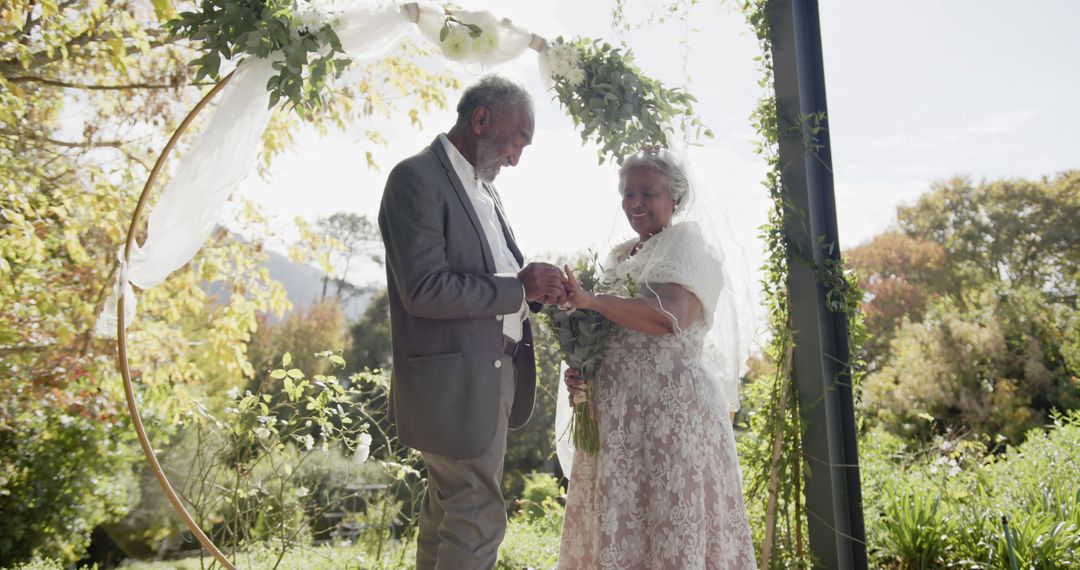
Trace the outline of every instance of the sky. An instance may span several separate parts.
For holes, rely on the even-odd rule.
[[[980,0],[873,2],[861,0],[826,0],[819,2],[840,243],[847,248],[864,242],[894,223],[896,206],[911,203],[938,182],[960,174],[977,180],[1007,177],[1037,178],[1080,166],[1080,115],[1073,104],[1080,90],[1080,36],[1073,28],[1080,19],[1080,2]],[[754,152],[755,133],[748,119],[762,93],[755,59],[760,48],[739,12],[716,0],[702,0],[692,11],[688,26],[679,20],[627,33],[624,37],[642,71],[671,85],[686,85],[699,101],[695,109],[716,136],[688,149],[687,158],[698,188],[728,223],[746,267],[757,268],[762,257],[757,228],[765,222],[768,201],[761,185],[765,164]],[[535,52],[529,51],[510,63],[488,69],[447,62],[464,86],[492,71],[522,81],[536,100],[536,132],[518,167],[503,169],[496,182],[521,247],[530,260],[543,260],[591,249],[604,251],[612,242],[632,235],[620,211],[615,167],[597,164],[595,146],[583,145],[571,122],[541,85]],[[274,162],[269,181],[251,176],[239,191],[263,206],[283,245],[295,234],[290,228],[296,215],[311,220],[343,210],[375,217],[387,174],[394,163],[421,150],[454,123],[453,109],[422,116],[422,130],[400,119],[374,120],[348,131],[321,136],[309,129],[299,133],[297,144]],[[609,1],[459,1],[458,5],[489,10],[545,37],[580,36],[613,39]],[[627,1],[630,21],[642,21],[655,1]],[[369,127],[381,131],[389,144],[371,149],[360,134]],[[358,282],[382,280],[380,270],[368,267],[351,276]],[[367,169],[364,151],[374,150],[380,170]],[[452,108],[460,93],[447,94]]]

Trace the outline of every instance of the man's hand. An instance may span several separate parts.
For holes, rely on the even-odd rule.
[[[524,287],[526,300],[530,302],[541,302],[547,304],[561,305],[566,302],[566,290],[563,284],[565,279],[561,270],[552,264],[534,262],[527,265],[517,274]]]

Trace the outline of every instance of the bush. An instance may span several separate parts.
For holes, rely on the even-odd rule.
[[[521,513],[531,520],[535,520],[547,514],[545,504],[550,500],[554,500],[562,495],[562,490],[557,479],[553,475],[546,473],[530,473],[524,477],[524,488],[520,502]]]
[[[952,441],[941,437],[920,448],[908,448],[900,439],[877,427],[866,434],[860,446],[868,544],[872,565],[884,567],[927,568],[948,566],[1010,568],[1013,555],[1021,568],[1080,568],[1080,411],[1057,419],[1048,429],[1031,431],[1023,444],[1007,448],[1001,455],[985,454],[986,440]]]
[[[116,425],[51,405],[42,405],[32,412],[20,411],[0,423],[0,524],[0,567],[39,556],[73,562],[84,556],[92,529],[100,523],[123,515],[132,499],[130,491],[136,484],[131,467],[138,458],[133,449],[121,444],[123,424]]]
[[[550,474],[538,473],[529,476],[526,480],[526,494],[531,487],[533,499],[543,497],[539,502],[522,500],[523,508],[511,517],[505,538],[501,547],[496,568],[506,570],[518,570],[524,568],[546,569],[556,567],[560,544],[562,524],[565,511],[554,495],[548,494],[552,482],[557,492],[557,482]]]

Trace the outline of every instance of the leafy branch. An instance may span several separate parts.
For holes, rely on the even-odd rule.
[[[296,9],[290,0],[205,0],[198,11],[184,12],[167,24],[171,35],[202,43],[202,54],[190,62],[196,69],[195,81],[205,78],[219,80],[222,62],[245,57],[254,57],[271,60],[276,73],[267,83],[270,108],[285,99],[304,119],[327,106],[326,92],[328,79],[339,77],[352,60],[345,57],[340,41],[332,26],[334,18],[306,3]]]
[[[656,145],[667,146],[670,126],[680,123],[695,131],[695,136],[713,137],[712,131],[706,128],[692,108],[696,100],[690,93],[678,88],[669,88],[659,81],[646,76],[634,63],[632,53],[598,40],[580,39],[566,43],[560,36],[548,49],[553,71],[555,97],[580,130],[583,143],[592,140],[599,145],[598,158],[601,164],[610,159],[621,164],[623,158],[644,146]]]

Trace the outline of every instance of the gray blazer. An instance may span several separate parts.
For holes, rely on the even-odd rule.
[[[476,457],[492,444],[496,431],[500,397],[500,369],[496,363],[503,355],[502,315],[519,310],[523,296],[522,284],[514,277],[497,277],[493,256],[469,197],[456,174],[441,142],[437,138],[428,148],[396,165],[388,177],[378,219],[385,247],[393,349],[390,407],[401,443],[417,449],[455,458]],[[509,426],[520,429],[531,416],[535,393],[535,361],[529,320],[524,321],[522,343],[514,360],[516,388]],[[524,260],[501,213],[500,220],[510,250],[520,263]]]

